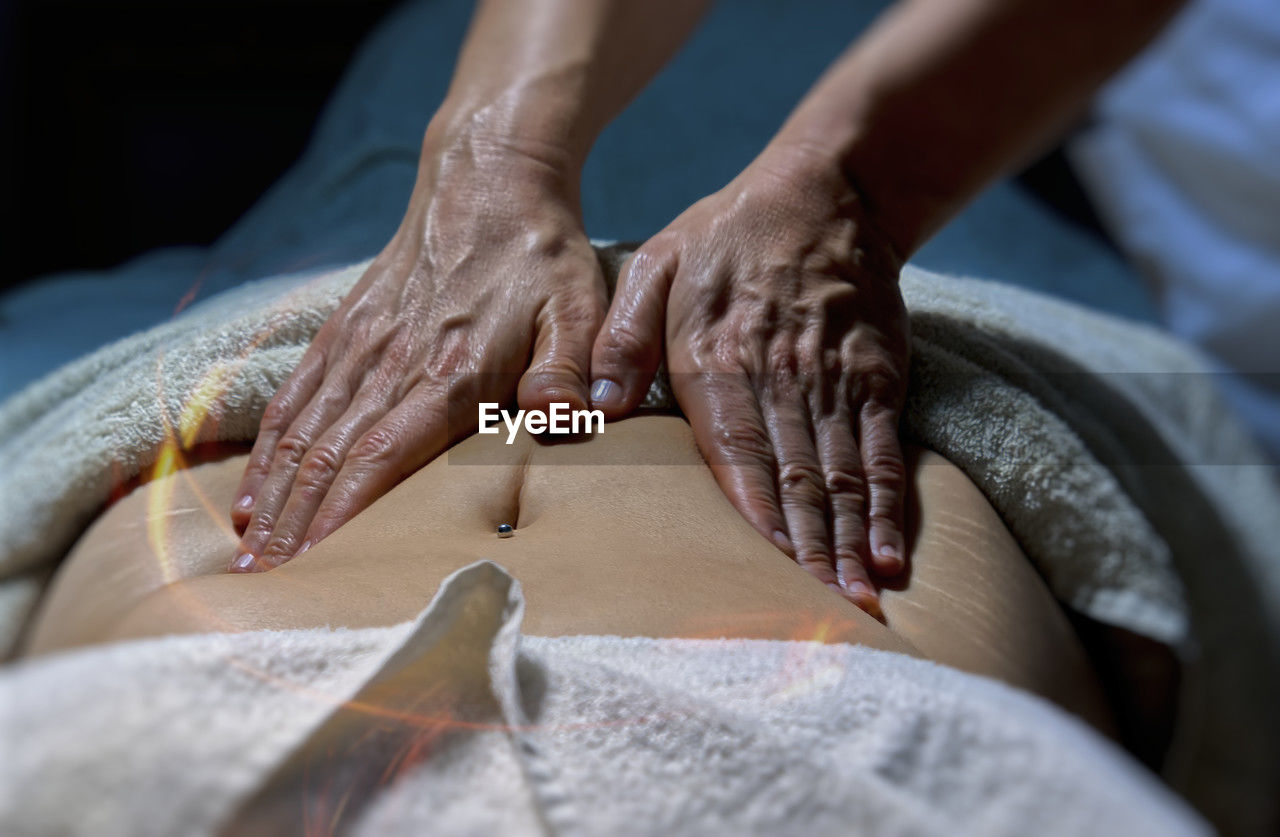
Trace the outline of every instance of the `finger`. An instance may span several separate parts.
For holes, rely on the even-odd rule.
[[[383,371],[365,380],[353,402],[343,415],[317,439],[300,461],[293,484],[268,542],[257,557],[259,569],[269,569],[280,565],[312,546],[303,539],[316,513],[336,478],[353,444],[393,407],[394,381],[390,373]]]
[[[585,409],[590,402],[588,380],[592,344],[603,317],[603,299],[548,304],[539,315],[537,334],[529,367],[520,380],[517,392],[519,406],[524,409],[548,410],[551,403],[568,403],[572,409]]]
[[[847,402],[838,402],[829,414],[820,416],[815,423],[815,441],[820,461],[830,514],[833,553],[840,584],[854,602],[873,615],[880,616],[878,596],[866,569],[869,556],[866,522],[867,490],[853,424]]]
[[[273,532],[280,513],[290,493],[301,461],[320,436],[334,424],[350,405],[352,394],[346,371],[331,373],[289,428],[280,436],[273,449],[273,456],[267,475],[256,498],[249,522],[242,536],[238,552],[232,562],[231,571],[251,571],[257,568],[257,557],[261,555]]]
[[[643,248],[632,255],[621,272],[612,302],[591,354],[591,406],[603,410],[607,418],[616,418],[627,414],[642,402],[660,363],[664,341],[667,299],[676,270],[676,259],[652,249]]]
[[[354,443],[332,485],[318,508],[304,540],[314,544],[326,537],[399,483],[402,479],[433,459],[459,438],[470,435],[478,421],[475,406],[481,397],[475,376],[452,375],[448,380],[421,384],[368,430]]]
[[[795,556],[779,504],[775,474],[775,455],[756,395],[744,373],[720,373],[703,372],[672,375],[673,391],[689,422],[698,446],[726,497],[755,530],[790,556]]]
[[[779,374],[762,384],[762,409],[775,453],[779,502],[794,549],[795,561],[825,584],[838,584],[827,520],[827,502],[822,471],[812,437],[811,422],[807,408],[791,376]],[[842,593],[848,597],[851,591],[842,587]]]
[[[876,571],[885,575],[895,575],[903,570],[906,558],[904,530],[905,469],[898,433],[898,414],[896,410],[875,400],[870,400],[862,407],[860,415],[860,430],[862,465],[869,491],[869,521],[871,553]]]
[[[263,414],[257,435],[232,505],[231,518],[238,534],[243,534],[251,518],[255,500],[268,475],[278,441],[313,397],[324,377],[324,356],[320,351],[309,350],[295,370],[271,399]]]

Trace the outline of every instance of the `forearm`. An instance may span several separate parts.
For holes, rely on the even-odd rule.
[[[1025,158],[1083,107],[1099,84],[1138,51],[1181,4],[1176,0],[904,0],[888,12],[836,62],[796,110],[771,145],[833,158],[862,194],[868,209],[901,257],[906,258],[986,183]]]
[[[556,168],[579,169],[598,133],[660,69],[690,33],[711,0],[484,0],[478,7],[445,102],[428,132],[428,141],[463,135],[532,156]]]

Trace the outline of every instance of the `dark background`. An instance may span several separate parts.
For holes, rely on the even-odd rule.
[[[0,290],[44,273],[77,268],[107,268],[155,246],[211,243],[298,157],[327,97],[360,41],[397,0],[113,0],[3,0],[0,22],[3,56],[4,167],[0,179],[4,197],[0,268]],[[1096,229],[1096,220],[1056,152],[1025,173],[1019,182],[1081,225]]]
[[[5,196],[0,287],[43,273],[72,268],[102,268],[161,244],[208,244],[230,225],[299,155],[321,108],[359,41],[396,0],[112,0],[26,0],[4,3],[4,130],[7,161],[0,187]]]

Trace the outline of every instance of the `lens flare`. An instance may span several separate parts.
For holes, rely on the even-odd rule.
[[[175,495],[181,478],[211,518],[229,532],[229,520],[215,510],[213,503],[190,476],[187,452],[194,448],[203,435],[213,435],[205,430],[213,410],[225,393],[233,372],[226,364],[214,364],[205,374],[189,396],[183,399],[183,407],[175,423],[168,414],[163,387],[163,357],[157,364],[157,381],[162,429],[162,439],[147,477],[148,486],[146,528],[147,540],[164,583],[169,584],[183,579],[176,562],[170,526],[176,504]]]

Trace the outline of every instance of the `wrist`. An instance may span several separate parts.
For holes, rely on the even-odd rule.
[[[479,154],[500,160],[519,159],[536,164],[565,179],[577,181],[597,131],[581,112],[575,85],[564,80],[533,79],[496,91],[452,90],[429,124],[424,139],[424,149],[438,151],[463,144],[472,147]]]
[[[867,37],[829,72],[791,114],[771,144],[806,149],[813,156],[827,159],[862,197],[865,207],[904,259],[916,251],[971,194],[980,167],[953,142],[956,122],[963,124],[966,116],[936,104],[921,104],[920,83],[907,84],[897,79],[897,62],[887,59],[877,41],[867,45]],[[910,3],[887,14],[877,30],[897,30]]]
[[[782,184],[800,200],[817,200],[834,209],[839,216],[855,223],[855,234],[861,246],[872,246],[877,254],[876,263],[891,266],[894,277],[913,250],[911,230],[899,225],[901,218],[882,213],[882,204],[871,197],[860,180],[852,175],[840,150],[825,141],[809,140],[793,135],[779,134],[748,168],[748,172],[768,177]]]
[[[494,192],[501,195],[503,201],[513,203],[557,200],[578,207],[581,164],[580,158],[562,143],[546,138],[538,132],[524,130],[496,117],[491,111],[458,110],[446,104],[433,118],[424,134],[415,191],[432,191],[446,184],[453,190],[472,194]]]

